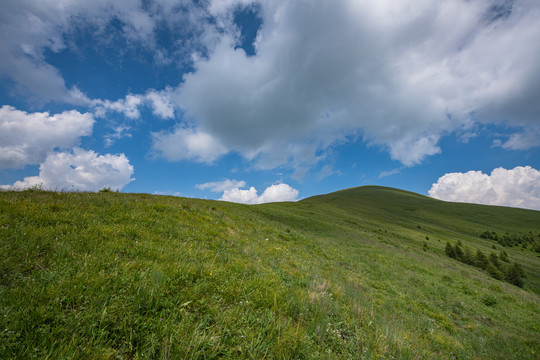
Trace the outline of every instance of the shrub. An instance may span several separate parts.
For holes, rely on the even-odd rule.
[[[497,303],[497,299],[489,295],[487,295],[482,298],[482,302],[485,303],[483,304],[490,307],[496,305]]]

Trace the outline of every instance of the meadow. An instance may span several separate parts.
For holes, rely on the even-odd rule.
[[[0,359],[437,359],[540,359],[540,254],[535,246],[540,244],[540,211],[444,202],[401,190],[378,187],[361,187],[309,198],[298,202],[250,205],[166,196],[104,192],[95,193],[42,191],[0,192]],[[492,277],[484,270],[446,256],[445,244],[459,242],[475,251],[506,253],[510,262],[518,262],[526,275],[522,288]],[[487,232],[534,239],[525,245],[505,246],[481,234]]]

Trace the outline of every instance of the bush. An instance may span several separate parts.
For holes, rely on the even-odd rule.
[[[487,306],[493,306],[497,304],[497,299],[491,296],[487,295],[482,298],[482,302]]]

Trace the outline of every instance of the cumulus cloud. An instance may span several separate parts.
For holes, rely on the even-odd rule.
[[[262,168],[287,164],[296,167],[314,159],[331,146],[360,136],[368,144],[386,148],[392,158],[407,166],[420,163],[427,157],[441,152],[439,141],[443,135],[469,128],[476,121],[488,123],[506,121],[515,126],[527,127],[539,121],[540,67],[537,60],[540,53],[540,22],[536,21],[540,5],[531,0],[501,1],[428,1],[416,2],[384,0],[375,2],[341,1],[299,1],[271,0],[259,1],[262,21],[255,42],[256,56],[249,56],[238,46],[240,34],[229,24],[232,12],[239,6],[249,6],[255,1],[210,1],[210,12],[225,24],[205,57],[196,58],[193,72],[186,75],[172,98],[200,130],[219,141],[229,151],[237,151],[249,159],[257,159]],[[311,146],[310,154],[297,154],[291,144]]]
[[[170,161],[188,160],[207,163],[211,163],[228,151],[218,140],[208,133],[188,128],[178,127],[172,132],[166,132],[152,133],[153,144],[153,148],[156,153]]]
[[[103,188],[108,187],[112,189],[121,189],[130,182],[132,182],[133,168],[125,154],[115,155],[110,154],[100,155],[92,151],[86,151],[75,147],[72,152],[62,152],[49,155],[41,165],[40,163],[39,176],[25,177],[23,181],[18,181],[11,185],[0,185],[0,189],[5,190],[21,190],[37,186],[44,189],[68,191],[96,191]]]
[[[497,168],[492,171],[490,175],[482,173],[481,171],[470,171],[466,173],[450,173],[443,176],[435,183],[429,191],[429,195],[435,198],[448,201],[473,203],[516,207],[540,210],[540,171],[529,166],[523,167],[519,166],[512,169]]]
[[[15,109],[14,107],[5,105],[0,108],[0,168],[21,168],[29,164],[36,164],[42,161],[56,148],[66,149],[78,144],[81,137],[91,135],[94,122],[93,116],[87,113],[83,114],[73,110],[51,115],[47,112],[41,112],[29,113]]]
[[[220,182],[211,182],[197,185],[196,187],[202,190],[209,189],[214,192],[224,192],[219,200],[247,204],[257,204],[273,202],[292,201],[297,200],[299,192],[287,184],[282,183],[272,185],[265,189],[261,195],[259,196],[257,191],[253,186],[248,189],[241,189],[242,187],[246,187],[246,182],[227,179]]]

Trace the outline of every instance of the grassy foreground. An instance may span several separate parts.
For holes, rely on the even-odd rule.
[[[0,359],[211,359],[215,358],[292,359],[540,359],[540,258],[532,247],[505,247],[478,235],[485,231],[515,234],[540,232],[540,211],[441,202],[412,193],[380,187],[362,187],[295,202],[250,206],[212,201],[140,194],[104,193],[62,193],[38,191],[0,192]],[[520,263],[526,275],[524,289],[493,278],[480,269],[445,256],[445,243],[461,240],[466,246],[486,252],[505,250],[511,260]]]

